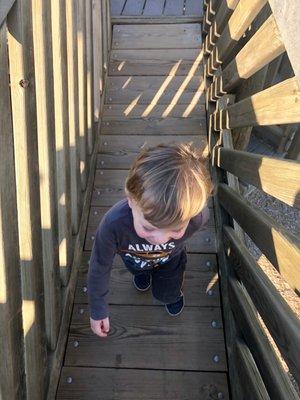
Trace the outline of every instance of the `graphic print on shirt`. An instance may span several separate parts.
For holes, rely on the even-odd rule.
[[[146,244],[129,244],[127,249],[121,249],[120,251],[121,255],[126,263],[126,260],[130,261],[134,261],[136,268],[142,269],[155,266],[157,264],[162,264],[166,263],[169,259],[172,252],[175,247],[175,242],[169,242],[167,243],[158,245]]]

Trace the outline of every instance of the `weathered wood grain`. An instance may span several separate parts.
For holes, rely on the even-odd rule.
[[[143,15],[146,16],[159,16],[163,14],[164,4],[165,4],[165,0],[146,0],[145,6],[143,11]]]
[[[227,400],[229,399],[226,374],[217,372],[158,371],[148,370],[146,371],[133,369],[127,370],[123,369],[97,368],[63,367],[60,383],[57,395],[57,400],[64,400],[68,399],[81,400],[95,400],[99,398],[99,392],[105,400],[132,400],[139,393],[139,400],[158,400],[162,399],[169,400],[180,400],[184,399],[195,400],[210,400],[222,395],[222,399]],[[72,384],[66,383],[70,377],[72,380]]]
[[[182,77],[170,76],[166,77],[148,76],[123,76],[121,77],[110,77],[108,81],[107,87],[106,102],[110,104],[125,104],[130,105],[133,101],[137,104],[147,104],[149,109],[158,104],[188,104],[193,103],[200,104],[204,104],[205,100],[204,93],[204,85],[202,77]]]
[[[140,49],[132,50],[112,50],[109,71],[110,75],[149,75],[153,76],[157,75],[161,76],[166,75],[175,75],[180,76],[190,74],[198,76],[202,74],[203,69],[201,61],[202,61],[202,53],[199,48],[191,49],[169,49],[150,49],[144,50]]]
[[[170,16],[177,15],[183,15],[184,13],[184,9],[183,11],[184,5],[184,0],[166,0],[165,5],[164,11],[164,15],[172,15]]]
[[[200,48],[201,44],[201,24],[181,24],[177,25],[167,24],[165,25],[122,25],[114,26],[113,31],[113,49],[152,49],[167,48],[165,49],[174,48]]]
[[[203,14],[203,1],[201,0],[186,0],[185,5],[185,15],[193,15],[202,16]]]
[[[94,44],[93,37],[93,29],[92,6],[92,0],[87,0],[86,3],[86,48],[87,82],[87,145],[87,150],[89,155],[91,155],[93,151],[94,143],[94,139],[95,139],[93,130],[94,118],[94,82],[94,71],[93,66],[94,62],[93,57],[93,48]]]
[[[206,135],[206,120],[204,114],[200,114],[197,118],[178,118],[174,117],[164,118],[150,118],[132,119],[128,121],[124,120],[111,120],[103,117],[101,128],[101,134],[106,135],[130,135],[134,132],[135,135],[182,135]]]
[[[110,0],[110,4],[112,17],[121,15],[123,8],[125,4],[126,0]]]
[[[83,314],[73,314],[66,354],[65,366],[84,366],[130,368],[146,368],[168,370],[185,370],[226,371],[224,344],[222,330],[213,328],[211,324],[212,320],[221,320],[220,308],[204,307],[187,307],[179,317],[173,318],[168,315],[164,307],[148,306],[110,306],[110,314],[111,330],[106,340],[101,340],[90,330],[88,307],[82,304]],[[74,341],[78,341],[80,346],[74,347]],[[215,355],[219,356],[218,362],[214,362]],[[159,357],[152,356],[159,353]]]
[[[125,6],[123,10],[122,15],[127,15],[131,16],[140,15],[142,14],[143,8],[145,1],[146,0],[127,0],[125,4]]]

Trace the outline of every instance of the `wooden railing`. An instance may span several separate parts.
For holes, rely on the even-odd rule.
[[[90,199],[97,148],[97,120],[101,115],[101,91],[103,87],[110,45],[110,21],[108,0],[72,0],[68,1],[34,0],[13,1],[3,0],[0,6],[0,201],[1,208],[0,229],[1,236],[0,259],[0,397],[4,400],[22,399],[39,400],[54,397],[61,362],[63,357],[74,293],[76,276],[87,220],[87,208],[83,206]]]
[[[244,232],[248,235],[296,293],[300,293],[300,240],[260,209],[247,201],[239,192],[239,178],[293,207],[300,209],[300,163],[253,154],[237,149],[245,149],[253,126],[300,123],[300,104],[299,61],[291,44],[286,45],[286,36],[282,31],[285,27],[277,24],[278,4],[277,0],[206,0],[205,4],[204,33],[204,45],[207,107],[209,127],[209,139],[214,179],[217,184],[216,200],[216,221],[219,237],[219,260],[226,340],[227,345],[232,396],[233,400],[248,399],[276,399],[281,400],[300,399],[267,336],[261,320],[267,328],[294,378],[300,384],[300,321],[251,254],[244,241]],[[267,88],[263,86],[263,75],[286,50],[296,75]],[[281,4],[286,13],[294,12],[295,21],[300,15],[298,10],[286,8],[283,0]],[[295,40],[292,36],[289,41]]]

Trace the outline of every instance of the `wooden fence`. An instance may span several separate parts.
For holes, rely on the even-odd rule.
[[[300,384],[300,322],[253,257],[245,244],[244,237],[245,232],[296,292],[300,293],[300,241],[265,213],[247,201],[239,192],[239,178],[293,207],[300,208],[300,162],[266,157],[244,151],[253,126],[300,123],[299,53],[295,52],[297,34],[286,35],[287,26],[278,23],[278,18],[284,18],[297,25],[296,20],[300,20],[300,14],[295,5],[286,6],[288,2],[273,0],[207,0],[205,4],[204,21],[204,44],[207,107],[208,113],[210,150],[212,157],[214,178],[217,183],[216,206],[216,219],[219,237],[219,259],[226,339],[229,363],[229,370],[233,400],[248,399],[270,399],[287,400],[299,398],[288,376],[282,367],[266,335],[259,318],[261,317],[295,379]],[[286,50],[296,75],[266,88],[262,85],[267,74],[274,73],[274,65]]]
[[[57,379],[66,341],[80,252],[83,244],[88,208],[84,209],[84,203],[89,200],[92,185],[87,184],[93,177],[97,147],[97,124],[94,119],[101,116],[101,91],[104,85],[110,42],[110,20],[108,0],[58,0],[2,0],[0,6],[0,202],[1,207],[0,228],[1,237],[0,244],[0,396],[3,400],[23,399],[40,400],[46,397],[49,384]]]

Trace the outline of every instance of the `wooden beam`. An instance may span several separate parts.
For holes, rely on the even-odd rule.
[[[221,183],[218,187],[218,197],[221,204],[227,211],[239,224],[275,267],[289,284],[291,288],[300,292],[300,270],[294,267],[300,265],[300,239],[290,233],[265,213],[245,200],[226,185]]]
[[[35,85],[34,80],[33,43],[32,34],[32,15],[31,0],[17,1],[7,17],[10,79],[12,113],[14,140],[14,154],[16,181],[17,207],[19,237],[20,265],[22,288],[22,306],[23,334],[26,381],[26,397],[35,400],[43,399],[44,391],[46,364],[46,348],[44,302],[43,262],[41,232],[39,172],[38,167],[38,158]]]
[[[94,113],[93,109],[94,101],[94,87],[93,54],[93,45],[94,47],[93,38],[93,29],[92,6],[92,0],[86,0],[86,38],[87,76],[87,145],[88,155],[92,154],[93,150],[94,142],[94,134],[93,130],[94,118]]]
[[[269,3],[273,12],[275,18],[285,46],[288,55],[294,71],[296,77],[300,84],[300,46],[298,38],[300,37],[300,12],[299,7],[297,2],[286,0],[269,0]]]
[[[238,151],[217,147],[213,158],[216,165],[221,168],[231,173],[254,186],[290,205],[300,209],[300,163],[263,156],[246,152]]]
[[[300,373],[298,361],[298,356],[300,349],[300,322],[293,310],[289,306],[264,272],[249,252],[246,246],[240,240],[232,228],[226,225],[223,229],[226,238],[225,243],[226,253],[228,256],[229,262],[234,268],[237,275],[242,282],[276,343],[281,353],[291,367],[298,377]],[[265,373],[268,377],[268,387],[275,386],[273,390],[280,393],[280,398],[283,400],[288,393],[291,397],[294,392],[292,384],[279,364],[272,373],[267,366]]]
[[[22,301],[20,259],[18,240],[18,228],[16,186],[14,160],[14,152],[12,118],[7,48],[7,27],[5,21],[0,28],[0,108],[1,112],[0,125],[0,234],[0,304],[1,309],[0,316],[0,339],[1,343],[0,360],[0,369],[1,395],[2,399],[21,399],[26,397],[25,374],[22,317]]]
[[[219,0],[211,0],[209,1],[204,14],[203,23],[203,32],[204,34],[208,33],[210,27],[218,9],[220,6],[221,1]]]
[[[58,216],[56,192],[55,155],[54,151],[55,145],[53,78],[53,67],[51,33],[50,4],[51,0],[37,1],[33,0],[32,4],[33,34],[36,95],[37,115],[37,119],[39,158],[40,186],[41,215],[43,254],[44,282],[47,282],[44,289],[46,333],[48,345],[51,350],[54,350],[56,345],[61,317],[61,286],[58,265],[59,265],[58,242]]]
[[[217,42],[209,58],[208,65],[208,74],[212,76],[214,72],[228,57],[233,49],[241,38],[243,34],[265,5],[268,0],[240,0],[234,11]]]
[[[222,114],[221,119],[219,119],[220,115],[216,115],[215,120],[215,129],[218,130],[221,128],[232,128],[248,126],[284,124],[295,123],[299,123],[300,107],[300,103],[299,99],[300,91],[300,85],[295,77],[281,82],[267,89],[266,89],[228,107],[227,112]],[[219,127],[219,120],[221,122]]]
[[[231,306],[233,310],[236,322],[240,327],[247,345],[250,350],[262,377],[271,399],[286,400],[297,400],[298,396],[288,376],[281,366],[280,362],[263,329],[258,319],[256,310],[245,288],[235,279],[231,278],[229,282],[229,297]]]

